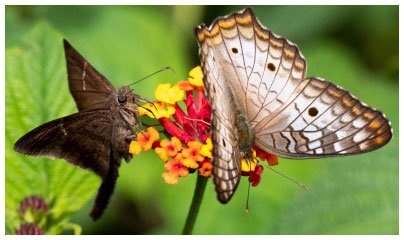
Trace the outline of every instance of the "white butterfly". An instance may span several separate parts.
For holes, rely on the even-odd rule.
[[[366,105],[346,91],[332,83],[315,77],[306,78],[306,62],[296,45],[283,38],[276,35],[262,25],[249,7],[240,12],[216,19],[208,29],[204,24],[197,27],[196,32],[201,63],[203,70],[206,93],[212,108],[211,126],[213,146],[213,178],[219,200],[224,204],[230,200],[240,180],[240,158],[252,158],[252,146],[255,145],[267,152],[281,157],[297,159],[326,157],[357,154],[372,151],[385,145],[392,137],[392,128],[383,113]]]

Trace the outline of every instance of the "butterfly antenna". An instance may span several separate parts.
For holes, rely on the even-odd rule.
[[[129,85],[127,86],[131,86],[138,83],[143,80],[156,74],[166,70],[171,70],[174,74],[175,72],[175,70],[168,66],[165,67],[159,70],[144,77]]]
[[[145,107],[141,106],[138,106],[144,109],[153,115],[155,119],[156,118],[157,120],[157,118],[153,112],[149,109]],[[154,104],[153,103],[153,105],[154,105]],[[157,108],[156,107],[156,109],[157,109]]]
[[[275,169],[268,166],[266,166],[267,168],[281,176],[285,178],[291,182],[296,184],[306,190],[310,190],[310,188],[306,185],[298,181],[291,178]]]
[[[151,101],[145,98],[139,97],[140,102],[146,102],[154,106],[155,110],[157,110],[157,108],[154,102]],[[141,105],[140,107],[142,107]]]

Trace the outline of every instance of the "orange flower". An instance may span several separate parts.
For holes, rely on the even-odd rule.
[[[186,177],[188,174],[189,173],[187,168],[181,163],[181,161],[175,158],[174,160],[170,161],[166,161],[166,163],[164,165],[165,168],[168,172],[162,174],[162,176],[167,184],[177,184],[178,182],[179,177]]]
[[[181,81],[177,83],[177,86],[181,89],[185,91],[190,91],[195,89],[195,86],[193,85],[188,81]]]
[[[179,176],[177,174],[170,172],[164,172],[162,175],[162,176],[164,180],[167,184],[178,184],[178,182]]]
[[[129,153],[131,153],[133,155],[137,155],[141,152],[142,148],[139,142],[135,141],[131,141],[129,148]]]
[[[181,149],[181,141],[177,138],[172,136],[171,141],[165,139],[160,142],[160,147],[155,148],[156,153],[159,155],[162,160],[167,161],[169,157],[172,157],[176,155]]]
[[[212,165],[210,161],[204,160],[206,161],[203,161],[202,165],[199,169],[200,176],[201,175],[206,177],[210,177],[212,174]]]
[[[152,148],[153,143],[159,139],[159,133],[155,128],[151,127],[149,127],[148,129],[147,127],[147,132],[139,132],[137,135],[137,141],[142,149],[143,151],[147,151]]]
[[[183,149],[182,151],[182,155],[183,159],[181,161],[184,166],[194,169],[198,167],[199,165],[198,163],[203,161],[204,159],[204,157],[199,153],[203,144],[197,141],[192,141],[187,144],[188,145],[188,149]]]

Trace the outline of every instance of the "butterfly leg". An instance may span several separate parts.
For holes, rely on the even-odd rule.
[[[132,131],[128,130],[125,137],[124,142],[125,143],[120,146],[124,146],[123,148],[119,150],[120,154],[125,160],[128,164],[131,161],[132,157],[132,156],[129,152],[129,145],[131,141],[136,140],[137,136],[137,134],[134,134]]]

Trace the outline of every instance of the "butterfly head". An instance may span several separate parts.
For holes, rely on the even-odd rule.
[[[138,119],[137,121],[138,113],[137,108],[139,105],[139,101],[140,97],[138,95],[134,94],[132,90],[127,86],[125,86],[117,90],[116,94],[113,94],[114,101],[114,105],[118,107],[123,115],[122,116],[124,117],[125,121],[129,123],[130,125],[134,127],[134,126],[138,125]]]
[[[118,89],[115,101],[117,103],[121,106],[126,107],[137,107],[138,105],[139,96],[138,96],[135,94],[133,92],[128,86],[121,87],[123,88]]]

